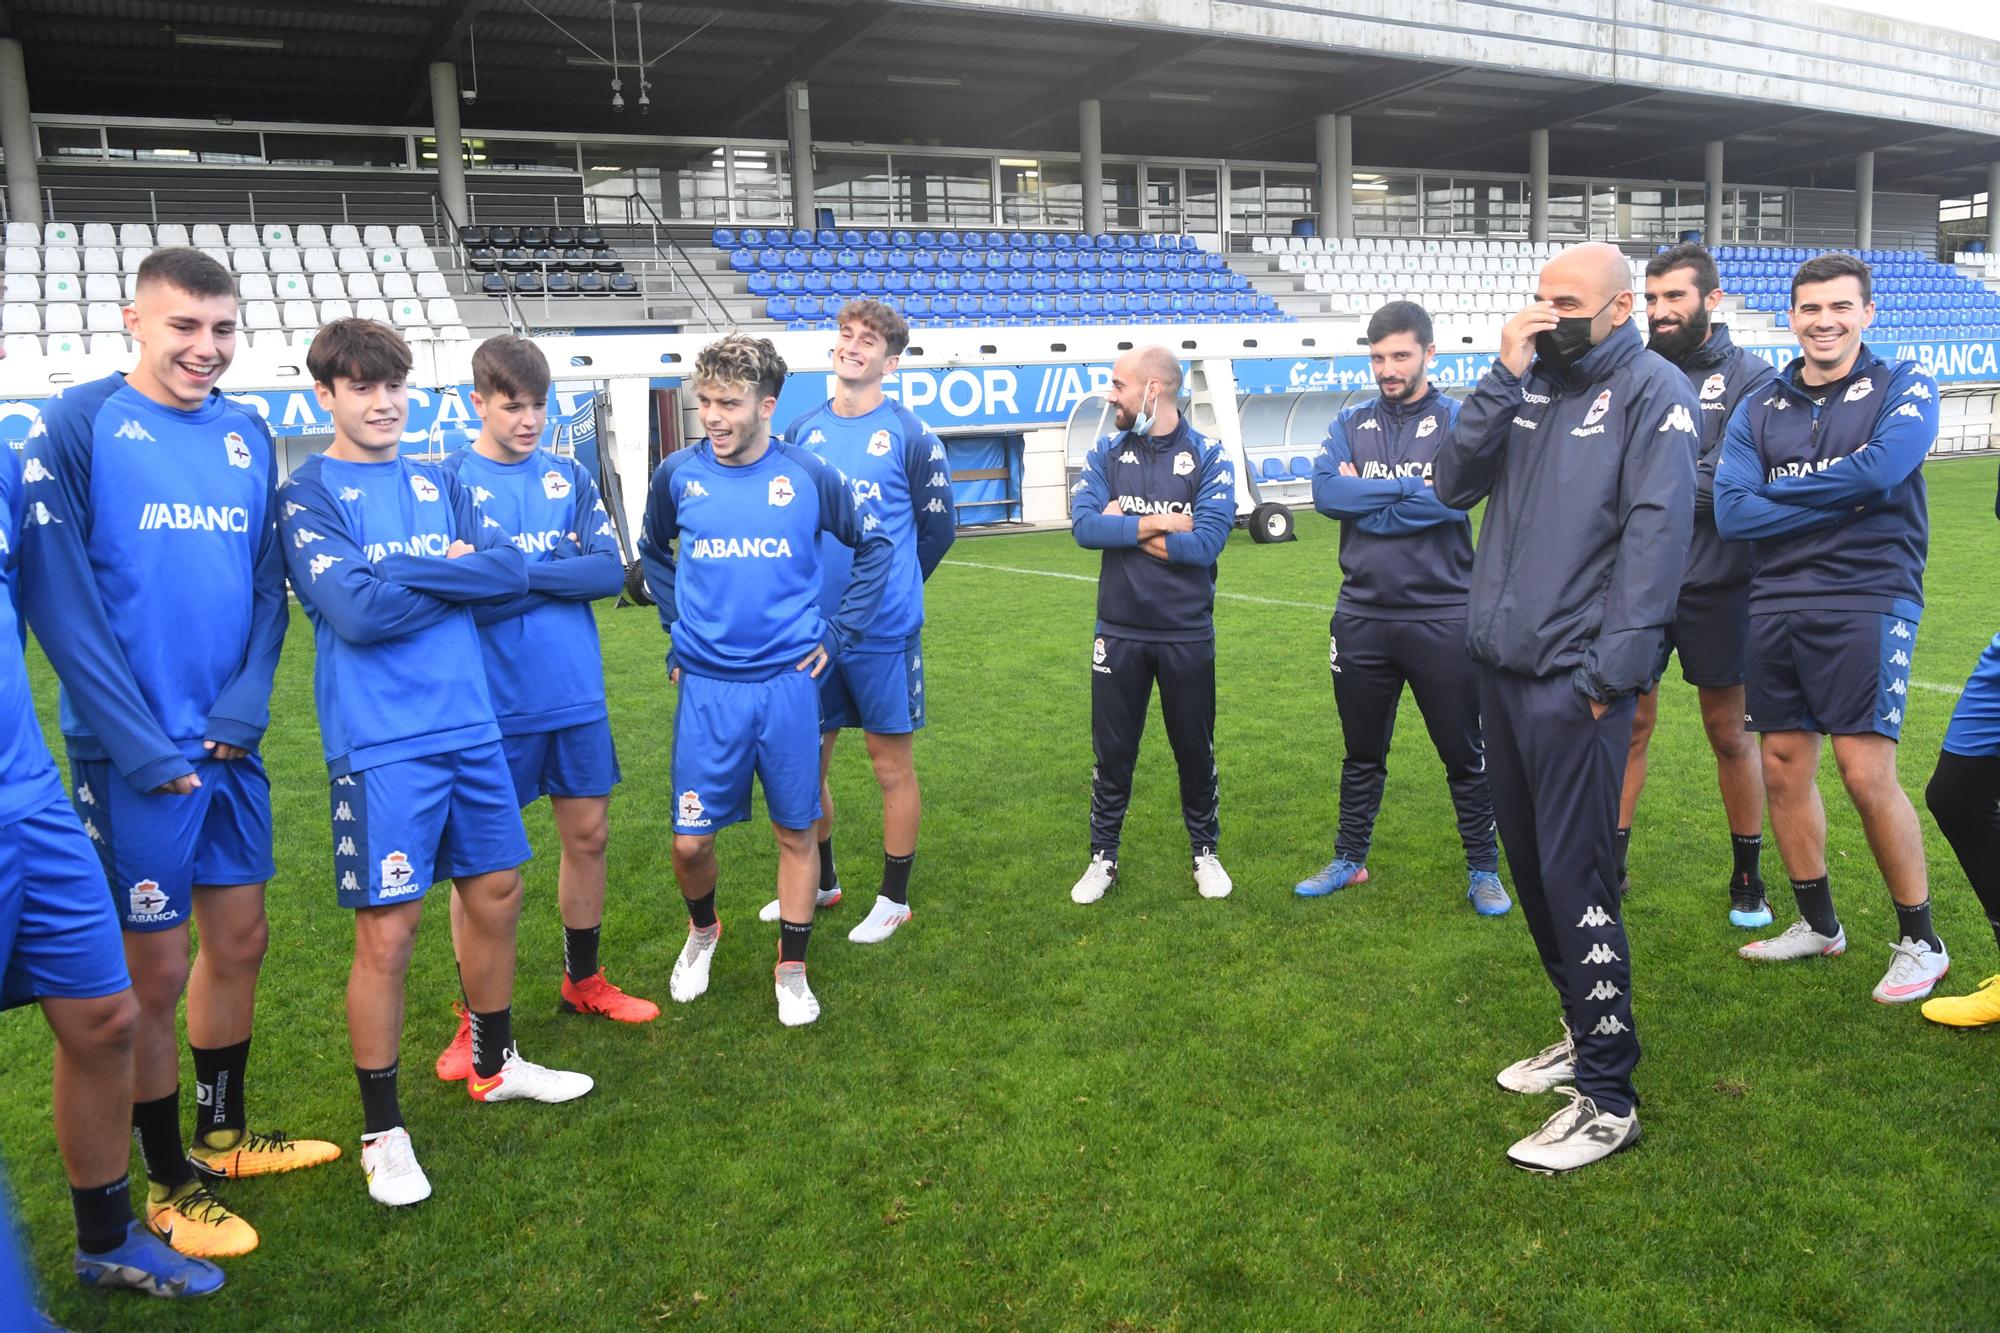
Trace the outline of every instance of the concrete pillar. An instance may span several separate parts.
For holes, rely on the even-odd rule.
[[[1232,173],[1229,164],[1225,162],[1219,166],[1217,174],[1217,244],[1219,252],[1227,254],[1229,250],[1229,240],[1232,230]]]
[[[1336,141],[1338,116],[1331,114],[1320,114],[1315,119],[1316,158],[1319,186],[1316,203],[1318,233],[1326,239],[1340,236],[1336,196],[1340,174]]]
[[[1711,249],[1723,242],[1722,226],[1724,187],[1724,143],[1719,139],[1705,144],[1705,204],[1703,234],[1703,243]]]
[[[810,106],[807,83],[794,81],[786,86],[785,101],[789,152],[791,196],[794,228],[813,229],[815,225],[815,209]]]
[[[12,220],[39,224],[43,219],[37,164],[35,132],[32,125],[22,44],[16,39],[0,39],[0,150],[4,151],[8,215]]]
[[[1085,233],[1097,234],[1106,231],[1106,214],[1104,204],[1104,177],[1102,155],[1102,125],[1101,100],[1092,98],[1080,100],[1078,107],[1080,170],[1080,185],[1082,200],[1082,228]]]
[[[1987,255],[2000,257],[2000,159],[1989,165],[1987,185],[1987,218],[1988,226]]]
[[[1855,162],[1855,205],[1856,247],[1862,249],[1870,248],[1873,244],[1874,171],[1875,157],[1873,150],[1857,154]]]
[[[1350,114],[1335,117],[1334,140],[1335,167],[1333,192],[1335,215],[1335,235],[1341,238],[1352,238],[1355,234],[1353,206],[1353,173],[1354,167],[1352,142],[1353,118]]]
[[[433,125],[436,144],[438,189],[447,211],[456,225],[462,226],[471,221],[465,171],[464,147],[460,111],[460,85],[455,65],[450,62],[434,62],[429,67]]]
[[[1536,128],[1529,133],[1529,241],[1542,244],[1548,240],[1549,160],[1549,131],[1545,128]]]

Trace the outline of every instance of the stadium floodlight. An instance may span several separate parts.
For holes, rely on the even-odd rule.
[[[228,49],[257,50],[284,50],[285,42],[283,38],[225,35],[198,33],[176,30],[172,36],[176,46]]]

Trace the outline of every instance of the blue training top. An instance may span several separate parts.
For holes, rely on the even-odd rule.
[[[607,716],[600,640],[590,602],[619,593],[623,584],[623,565],[613,526],[588,469],[543,449],[516,463],[496,462],[469,448],[449,456],[442,466],[457,476],[469,494],[481,530],[498,532],[521,551],[527,562],[528,591],[516,599],[473,606],[494,706],[503,735],[533,734],[597,721]]]
[[[263,419],[215,391],[191,413],[158,404],[115,374],[69,390],[47,405],[27,440],[23,474],[30,521],[24,530],[20,604],[61,679],[61,727],[71,753],[84,760],[109,760],[136,790],[148,791],[192,771],[207,739],[255,750],[267,728],[273,679],[288,621],[282,560],[273,520],[277,454]]]
[[[334,778],[386,764],[461,750],[500,739],[470,603],[520,598],[529,588],[526,560],[500,529],[480,525],[468,490],[445,467],[399,457],[386,462],[349,462],[319,454],[300,465],[279,493],[285,558],[293,587],[315,628],[315,698],[329,772]],[[479,549],[472,554],[447,559],[448,548],[463,539]]]
[[[807,412],[782,433],[785,440],[826,459],[848,479],[865,527],[878,522],[895,550],[882,604],[863,641],[861,650],[900,651],[924,622],[923,586],[955,539],[955,512],[945,446],[912,412],[887,397],[871,411],[852,418],[837,415],[831,401]],[[830,533],[820,538],[822,573],[821,615],[835,615],[851,577],[852,551]]]

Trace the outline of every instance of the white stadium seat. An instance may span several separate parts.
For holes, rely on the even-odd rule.
[[[272,299],[274,292],[272,280],[268,274],[245,274],[238,281],[238,292],[240,300],[265,300]]]
[[[136,299],[137,289],[137,275],[129,273],[122,278],[123,290],[123,299],[128,303]]]
[[[79,253],[76,248],[65,246],[45,246],[42,253],[42,269],[47,272],[79,273],[82,267]]]
[[[317,300],[345,298],[346,290],[343,281],[337,273],[316,272],[311,275],[311,294]]]
[[[192,230],[192,245],[196,248],[224,247],[225,242],[221,226],[214,224],[195,224]]]
[[[284,302],[282,310],[282,322],[286,328],[317,328],[320,322],[313,303],[307,300],[289,300]]]
[[[238,273],[259,272],[267,272],[266,256],[260,248],[237,248],[232,251],[232,266]]]
[[[411,275],[403,272],[388,272],[381,276],[383,296],[391,300],[416,296],[415,285]]]
[[[305,249],[303,253],[303,263],[305,270],[310,273],[336,273],[339,267],[334,252],[329,248],[320,246]]]
[[[156,244],[160,247],[187,247],[190,243],[189,228],[183,224],[159,224],[156,230]]]
[[[203,246],[197,248],[220,264],[226,269],[230,267],[230,254],[227,249],[217,246]]]
[[[249,334],[249,346],[255,352],[283,352],[289,350],[292,345],[288,334],[283,330],[256,330]]]
[[[311,289],[309,281],[304,274],[291,273],[274,275],[272,279],[273,289],[276,299],[284,301],[305,299],[311,295]]]
[[[36,306],[25,302],[9,302],[0,307],[0,330],[8,334],[35,334],[41,329],[40,315]]]
[[[8,302],[32,302],[41,300],[41,294],[39,278],[31,274],[8,273],[0,283],[0,298]]]
[[[326,229],[323,225],[315,223],[299,225],[295,231],[296,244],[302,248],[329,246]]]
[[[389,323],[389,309],[383,301],[373,299],[357,301],[356,306],[356,317],[384,323]]]
[[[426,304],[426,316],[430,323],[442,325],[458,325],[462,320],[454,299],[446,297],[431,299]]]
[[[451,291],[442,274],[437,272],[424,272],[416,275],[415,294],[426,299],[451,296]]]
[[[405,251],[406,267],[413,271],[437,271],[439,267],[435,254],[428,247],[415,247]]]
[[[88,331],[95,333],[123,332],[124,327],[121,310],[117,304],[108,302],[93,302],[86,307],[85,326]]]
[[[428,246],[428,241],[421,227],[413,224],[404,224],[396,227],[393,243],[405,249]]]
[[[148,225],[140,223],[125,223],[118,228],[118,244],[122,247],[140,247],[150,250],[155,244],[151,229]]]
[[[339,224],[332,227],[329,232],[330,244],[333,248],[360,247],[362,242],[358,229],[348,224]]]
[[[279,327],[281,323],[278,305],[271,301],[253,301],[245,303],[242,309],[242,322],[245,327],[253,329]]]
[[[41,229],[37,224],[17,222],[8,222],[5,227],[5,244],[9,246],[29,246],[38,247],[42,244]]]
[[[367,272],[372,270],[370,258],[367,251],[357,246],[347,246],[340,249],[338,253],[338,262],[341,270],[348,273]]]
[[[53,333],[47,339],[47,355],[51,357],[83,356],[87,349],[86,339],[80,331],[65,331],[59,334]]]
[[[270,249],[266,255],[269,270],[274,273],[296,273],[304,271],[301,254],[297,249],[286,247]]]
[[[439,329],[439,339],[450,341],[470,341],[472,336],[468,328],[462,325],[451,325]]]
[[[128,351],[128,342],[123,334],[106,331],[97,331],[90,334],[87,345],[89,354],[93,356],[125,356]]]
[[[379,278],[371,272],[349,273],[347,280],[347,294],[354,299],[379,298],[382,294]]]
[[[88,274],[84,281],[84,300],[91,302],[107,301],[116,303],[122,300],[121,280],[118,275],[106,274]]]
[[[128,246],[121,253],[121,270],[126,273],[136,273],[140,265],[152,252],[149,248],[137,246]]]
[[[40,358],[43,354],[41,339],[31,333],[6,333],[0,344],[9,358]]]
[[[292,331],[289,335],[290,345],[294,349],[303,352],[309,349],[317,331],[301,329]]]
[[[330,299],[320,302],[319,310],[322,322],[331,322],[336,319],[353,318],[354,309],[351,303],[345,299]]]
[[[261,230],[262,243],[268,248],[292,247],[294,244],[291,229],[283,224],[265,224]]]
[[[75,302],[83,298],[80,279],[76,274],[49,274],[44,280],[44,300]]]
[[[116,228],[109,223],[92,223],[83,225],[82,244],[86,247],[114,247],[118,244]]]
[[[433,330],[427,325],[411,325],[400,328],[402,333],[406,340],[411,342],[433,340],[436,336]]]
[[[404,271],[404,259],[401,251],[393,248],[381,248],[373,251],[371,258],[371,266],[378,271]]]
[[[228,228],[228,245],[232,248],[258,248],[262,243],[257,229],[253,224],[243,223],[231,223]]]
[[[57,303],[43,306],[43,328],[50,332],[81,332],[84,326],[82,305],[68,303]]]
[[[385,225],[370,225],[364,228],[362,235],[362,243],[369,248],[385,247],[393,243],[392,231]]]
[[[76,247],[82,242],[76,225],[62,222],[44,222],[42,229],[42,245],[56,245]]]
[[[414,325],[423,323],[425,319],[422,303],[411,298],[394,301],[391,306],[391,315],[394,323],[400,326]]]
[[[42,267],[40,254],[38,248],[22,245],[10,245],[5,249],[4,268],[7,273],[39,273]]]

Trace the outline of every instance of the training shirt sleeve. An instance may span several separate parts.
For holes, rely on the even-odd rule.
[[[1763,468],[1749,416],[1751,401],[1747,395],[1730,416],[1714,478],[1714,513],[1718,533],[1724,540],[1763,540],[1802,534],[1835,526],[1847,516],[1839,511],[1769,499],[1761,477]]]
[[[1770,499],[1822,508],[1863,506],[1882,497],[1919,469],[1935,442],[1938,430],[1939,402],[1934,380],[1907,361],[1893,371],[1869,440],[1853,452],[1820,471],[1802,476],[1776,478],[1766,484],[1765,493]]]
[[[1514,419],[1522,406],[1521,379],[1496,360],[1461,406],[1458,417],[1433,463],[1433,486],[1440,501],[1454,509],[1469,510],[1492,491],[1506,453]]]
[[[575,503],[570,530],[576,541],[559,543],[552,559],[527,564],[530,591],[563,600],[592,601],[617,594],[623,587],[623,563],[608,514],[603,508],[595,483],[585,470],[576,468],[573,476]]]
[[[1602,704],[1652,687],[1662,662],[1663,630],[1673,619],[1692,535],[1694,463],[1701,444],[1695,423],[1700,408],[1692,388],[1678,372],[1656,378],[1628,411],[1628,434],[1617,499],[1621,533],[1604,597],[1600,627],[1573,676],[1578,690]]]
[[[862,639],[878,610],[892,566],[894,546],[881,527],[866,532],[857,517],[858,506],[839,469],[807,454],[814,462],[813,474],[819,502],[821,528],[854,550],[849,583],[827,629],[835,652],[846,652]]]
[[[284,559],[277,523],[277,447],[261,418],[253,418],[265,436],[270,458],[266,492],[265,523],[254,559],[251,631],[243,662],[234,676],[222,687],[210,711],[204,739],[252,750],[259,745],[269,723],[274,678],[289,620]]]
[[[1387,508],[1425,488],[1421,478],[1382,478],[1368,479],[1340,474],[1339,467],[1353,463],[1346,425],[1349,413],[1342,413],[1329,424],[1327,436],[1315,461],[1311,482],[1311,493],[1315,509],[1326,517],[1343,520],[1357,519]]]
[[[72,706],[98,737],[119,773],[137,790],[146,793],[194,771],[152,714],[115,634],[89,558],[92,416],[76,409],[64,410],[58,399],[40,418],[44,430],[27,441],[28,473],[38,478],[25,488],[19,604],[61,680]]]
[[[1436,495],[1434,488],[1423,485],[1421,478],[1405,479],[1415,482],[1421,489],[1386,507],[1366,514],[1355,520],[1357,529],[1372,535],[1394,537],[1408,535],[1447,523],[1471,523],[1467,512],[1444,504]]]
[[[956,531],[955,509],[948,462],[937,457],[945,452],[941,440],[912,415],[906,417],[903,462],[911,499],[916,535],[916,555],[922,579],[927,580],[955,541]]]
[[[1192,518],[1193,526],[1190,531],[1162,533],[1169,563],[1207,566],[1216,563],[1234,525],[1235,505],[1233,485],[1225,478],[1229,465],[1223,450],[1211,442],[1206,450]]]
[[[450,491],[456,537],[477,547],[473,553],[455,558],[396,553],[386,556],[376,565],[381,577],[408,589],[451,603],[470,603],[525,594],[529,585],[525,558],[500,529],[479,525],[470,494],[454,473],[441,472],[437,480]]]
[[[646,586],[655,603],[663,629],[670,633],[678,616],[675,592],[676,563],[671,544],[678,535],[677,505],[672,492],[673,456],[668,456],[657,468],[651,482],[640,540],[638,544]]]
[[[292,585],[339,637],[355,644],[370,644],[393,639],[442,621],[458,611],[452,604],[383,577],[348,530],[345,516],[317,478],[295,476],[281,491],[280,541]],[[302,544],[298,537],[302,531],[311,534]]]
[[[1117,437],[1102,441],[1090,451],[1071,499],[1071,521],[1073,538],[1079,546],[1088,549],[1132,548],[1138,546],[1140,517],[1136,515],[1107,514],[1103,511],[1112,499],[1110,484],[1103,471],[1104,456]]]

